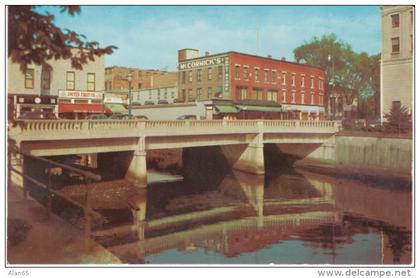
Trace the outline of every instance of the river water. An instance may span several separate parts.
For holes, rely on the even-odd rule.
[[[150,185],[144,193],[145,223],[145,239],[139,242],[115,245],[109,242],[105,245],[126,263],[165,264],[347,264],[410,264],[412,259],[412,197],[411,186],[392,186],[386,182],[363,181],[322,175],[289,167],[266,169],[266,176],[257,176],[234,171],[202,172],[194,177],[180,181]]]

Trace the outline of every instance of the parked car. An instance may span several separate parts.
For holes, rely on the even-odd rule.
[[[197,116],[195,115],[182,115],[178,117],[177,116],[176,120],[197,120]]]
[[[183,103],[185,102],[181,99],[175,99],[174,98],[173,103]]]
[[[148,120],[148,118],[146,116],[142,115],[131,115],[131,117],[127,114],[113,114],[107,119],[114,120],[126,120],[132,118],[130,119],[135,119]]]
[[[92,114],[90,115],[89,115],[85,118],[88,120],[101,120],[108,119],[108,116],[104,114]]]
[[[154,105],[155,104],[154,101],[148,100],[144,102],[144,105]]]
[[[28,111],[23,113],[17,118],[20,120],[54,120],[58,119],[56,115],[55,114],[51,112],[39,111]]]
[[[168,101],[163,99],[162,100],[158,100],[158,104],[168,104]]]
[[[144,120],[148,120],[148,117],[143,115],[137,115],[133,117],[136,119]]]
[[[367,130],[370,131],[382,131],[383,127],[382,122],[381,124],[381,119],[378,119],[374,120],[368,121],[367,126]]]

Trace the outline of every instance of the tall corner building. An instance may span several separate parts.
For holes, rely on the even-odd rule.
[[[382,64],[382,70],[381,111],[381,116],[389,112],[392,106],[407,106],[410,112],[413,110],[413,65],[414,43],[413,45],[414,10],[413,6],[381,6],[382,38],[382,52],[381,56]]]

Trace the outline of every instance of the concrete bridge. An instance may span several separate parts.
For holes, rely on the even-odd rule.
[[[231,120],[163,121],[122,120],[56,120],[52,121],[38,120],[23,120],[17,122],[9,131],[9,141],[14,142],[20,151],[37,156],[50,156],[76,154],[111,153],[112,156],[105,156],[104,160],[114,160],[114,163],[121,163],[115,153],[120,152],[125,152],[127,168],[125,178],[140,187],[146,187],[146,150],[213,146],[221,146],[223,152],[227,159],[234,169],[256,174],[264,174],[264,155],[263,150],[264,144],[314,144],[328,148],[333,142],[334,135],[341,128],[339,122],[329,121],[252,120]]]

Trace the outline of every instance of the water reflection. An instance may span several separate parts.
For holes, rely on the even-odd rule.
[[[411,264],[411,193],[387,189],[386,185],[368,184],[352,180],[339,179],[291,169],[284,170],[269,171],[265,177],[245,174],[241,172],[230,172],[216,185],[210,182],[205,186],[196,186],[194,180],[153,186],[149,187],[144,203],[146,213],[142,215],[144,222],[144,234],[138,242],[129,237],[119,241],[114,245],[108,241],[105,245],[125,262],[131,263],[182,264],[243,264],[270,263],[285,264]]]

